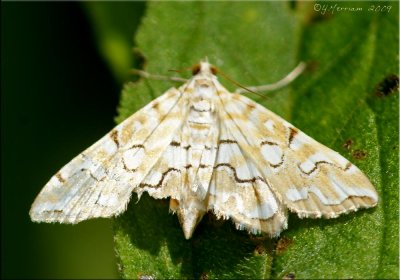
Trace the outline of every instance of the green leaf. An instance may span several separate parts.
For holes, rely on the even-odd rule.
[[[299,219],[295,214],[290,215],[288,230],[284,231],[279,239],[256,237],[235,229],[231,222],[216,220],[212,214],[205,216],[190,240],[185,240],[176,216],[169,214],[167,200],[156,200],[145,195],[139,200],[134,196],[125,214],[115,220],[115,243],[121,273],[124,278],[152,277],[161,278],[281,278],[292,272],[296,278],[398,278],[398,90],[395,85],[398,68],[398,2],[322,2],[316,4],[348,8],[361,7],[363,11],[338,11],[322,13],[314,3],[306,2],[291,5],[286,2],[153,2],[148,4],[147,11],[135,40],[146,61],[146,70],[151,73],[171,75],[167,70],[187,67],[208,56],[209,60],[230,77],[244,85],[258,85],[277,81],[291,71],[299,61],[306,60],[312,67],[289,87],[272,94],[266,99],[248,94],[255,100],[280,115],[317,140],[344,155],[364,171],[376,187],[380,195],[379,206],[330,220]],[[123,92],[118,120],[121,121],[175,84],[168,82],[142,80],[126,85]],[[368,11],[371,5],[392,6],[389,12]],[[229,89],[235,88],[228,81],[221,81]]]

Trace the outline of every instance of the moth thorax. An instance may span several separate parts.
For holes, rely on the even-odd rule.
[[[195,81],[194,90],[194,94],[202,98],[210,98],[216,93],[216,89],[215,86],[211,80],[207,79],[196,79]]]

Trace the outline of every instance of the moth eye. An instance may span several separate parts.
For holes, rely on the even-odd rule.
[[[215,75],[218,73],[218,69],[214,66],[211,66],[210,69],[212,74]]]
[[[195,75],[199,73],[201,69],[200,65],[198,64],[197,64],[193,66],[192,69],[192,74]]]

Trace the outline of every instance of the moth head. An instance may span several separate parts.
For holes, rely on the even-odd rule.
[[[214,75],[214,76],[218,73],[218,69],[207,61],[201,61],[201,62],[192,66],[192,72],[193,76],[198,75]]]

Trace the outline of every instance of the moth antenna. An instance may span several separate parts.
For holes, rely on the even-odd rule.
[[[268,97],[255,91],[251,90],[248,88],[242,85],[231,78],[224,73],[219,69],[218,68],[218,73],[223,77],[237,86],[245,90],[263,98],[267,98]]]
[[[288,85],[293,81],[301,74],[303,73],[307,66],[308,65],[304,62],[300,62],[292,71],[283,78],[280,80],[272,84],[262,85],[258,86],[254,86],[245,88],[248,91],[251,90],[259,91],[263,92],[270,91],[274,91],[284,87]],[[239,87],[235,92],[240,94],[244,92],[242,88],[243,88],[242,85],[240,89]]]
[[[181,82],[187,82],[187,79],[182,78],[178,77],[172,77],[160,75],[157,75],[151,74],[143,70],[137,69],[131,69],[131,73],[139,76],[145,79],[160,80],[166,81]]]
[[[180,73],[191,70],[193,66],[189,66],[191,67],[186,67],[178,69],[167,69],[169,70],[167,71]]]

